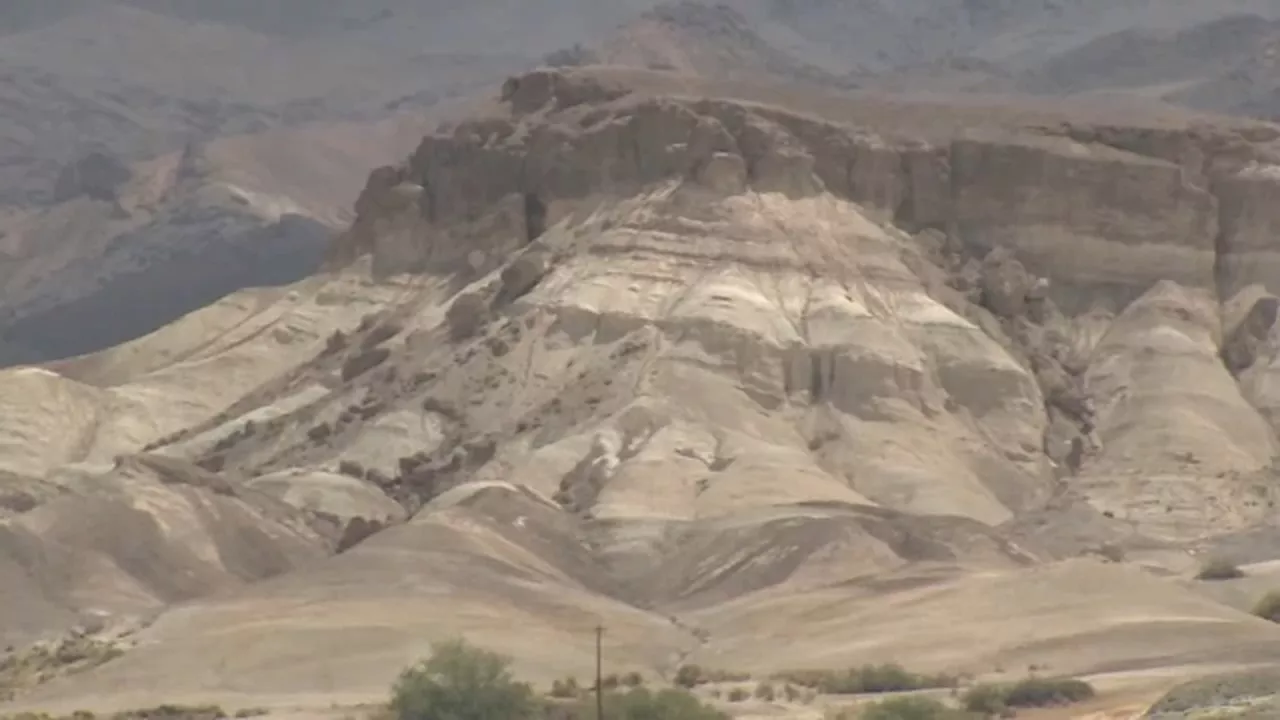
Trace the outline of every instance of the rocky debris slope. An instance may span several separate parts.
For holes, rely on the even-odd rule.
[[[86,698],[121,707],[221,696],[372,696],[431,639],[458,632],[516,657],[522,672],[539,682],[592,668],[592,627],[602,622],[613,667],[669,677],[681,662],[758,672],[896,660],[918,668],[978,673],[1033,664],[1066,673],[1193,665],[1274,655],[1280,629],[1122,560],[1127,552],[1167,574],[1186,571],[1188,546],[1267,521],[1275,437],[1268,393],[1277,302],[1267,274],[1274,126],[1186,115],[1160,106],[1115,110],[828,95],[798,89],[633,70],[585,68],[512,77],[493,103],[428,135],[408,161],[373,171],[323,275],[278,293],[241,294],[122,348],[57,365],[39,381],[100,397],[164,398],[173,418],[139,431],[140,412],[105,409],[90,428],[16,459],[9,471],[45,488],[66,465],[135,451],[196,467],[243,493],[234,513],[289,506],[302,518],[300,553],[320,547],[337,553],[162,615],[123,657],[27,695],[42,706]],[[34,491],[11,524],[61,509]],[[284,546],[283,513],[253,521]],[[10,371],[0,383],[33,383],[33,371]],[[26,426],[3,431],[26,448]]]

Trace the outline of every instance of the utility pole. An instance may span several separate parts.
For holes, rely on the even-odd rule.
[[[596,690],[597,712],[597,720],[604,720],[603,704],[602,645],[602,637],[604,630],[603,625],[597,625],[595,629],[596,633]]]

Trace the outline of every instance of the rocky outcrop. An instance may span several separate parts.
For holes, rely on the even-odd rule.
[[[1050,294],[1061,307],[1077,313],[1100,301],[1115,312],[1161,279],[1230,294],[1252,282],[1276,282],[1266,268],[1280,178],[1271,145],[1277,130],[1266,125],[1213,129],[1062,125],[964,133],[950,140],[923,141],[886,136],[840,122],[727,99],[689,99],[626,87],[586,70],[547,70],[513,78],[503,87],[503,112],[457,124],[427,137],[408,164],[376,170],[356,209],[360,219],[333,253],[341,260],[375,249],[387,268],[413,269],[429,259],[437,268],[458,264],[460,248],[502,256],[511,247],[485,247],[444,237],[458,233],[528,239],[524,198],[562,213],[566,202],[631,194],[650,184],[672,178],[688,179],[721,193],[780,191],[794,197],[831,192],[907,229],[940,228],[980,255],[996,247],[1010,248],[1029,270],[1052,281]],[[420,224],[417,231],[386,232],[398,208],[411,208]],[[460,227],[487,212],[486,225],[466,232]]]
[[[927,417],[962,411],[984,426],[982,443],[1019,468],[1004,478],[987,463],[980,484],[997,499],[994,505],[949,499],[988,521],[1049,492],[1041,461],[1056,467],[1056,474],[1117,477],[1115,468],[1143,463],[1164,430],[1144,440],[1133,434],[1132,405],[1117,404],[1134,381],[1168,393],[1163,370],[1143,359],[1172,331],[1198,347],[1181,370],[1214,375],[1214,395],[1168,451],[1180,477],[1197,475],[1178,459],[1229,450],[1213,472],[1254,472],[1269,465],[1271,431],[1232,377],[1269,363],[1274,304],[1261,299],[1238,311],[1218,304],[1255,280],[1262,292],[1280,292],[1266,267],[1272,208],[1275,127],[1260,124],[1211,127],[1165,119],[1136,125],[1024,122],[940,136],[851,124],[834,113],[801,113],[734,97],[685,97],[678,83],[659,74],[628,76],[580,69],[538,71],[507,81],[494,111],[429,134],[406,164],[376,170],[357,204],[357,220],[332,249],[336,263],[370,253],[376,273],[419,272],[470,281],[495,270],[524,297],[517,305],[553,308],[571,333],[622,333],[649,323],[676,328],[675,308],[709,304],[677,322],[696,331],[712,357],[747,342],[762,363],[782,363],[779,375],[752,377],[753,393],[771,403],[810,402],[862,420],[905,422],[884,403],[905,403]],[[803,312],[749,319],[734,307],[758,292],[730,274],[705,287],[677,273],[662,282],[686,288],[680,304],[656,313],[595,292],[589,256],[617,256],[618,267],[642,257],[677,257],[694,266],[721,263],[795,285],[805,275]],[[819,463],[829,472],[860,475],[858,491],[902,509],[929,508],[926,487],[904,479],[898,458],[867,472],[864,459],[884,438],[864,431],[865,442],[823,420],[812,426],[818,437],[844,437],[844,444],[820,441]],[[448,312],[455,339],[483,334],[498,289],[458,297]],[[908,316],[881,304],[883,293],[937,304],[956,317],[917,337]],[[1184,401],[1172,395],[1142,411],[1146,423]],[[630,204],[639,212],[602,220],[601,210]],[[803,206],[815,219],[801,224],[781,217]],[[658,291],[635,279],[633,297]],[[713,298],[738,298],[719,311]],[[882,236],[867,223],[895,228]],[[712,227],[722,240],[702,240]],[[897,229],[918,233],[910,243]]]

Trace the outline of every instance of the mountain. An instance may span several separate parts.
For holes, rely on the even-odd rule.
[[[564,62],[556,62],[554,53],[549,59],[551,64],[600,64],[670,70],[717,78],[745,78],[765,76],[836,88],[852,86],[846,78],[818,67],[773,46],[760,36],[743,14],[726,5],[712,6],[686,1],[661,5],[643,13],[634,21],[624,25],[597,48],[580,49],[579,53],[561,53]]]
[[[403,114],[378,122],[336,123],[215,139],[132,165],[102,152],[92,152],[67,165],[58,177],[56,204],[14,211],[5,222],[0,280],[5,288],[5,330],[0,347],[0,359],[8,363],[37,362],[95,351],[145,334],[175,318],[246,286],[288,284],[318,269],[328,241],[349,219],[348,200],[361,186],[350,169],[392,160],[430,125],[423,117]]]
[[[1271,76],[1280,44],[1280,20],[1267,20],[1255,15],[1235,15],[1176,32],[1124,31],[1108,35],[1041,65],[1018,79],[1015,88],[1063,93],[1103,89],[1124,92],[1146,92],[1190,106],[1241,114],[1270,117],[1280,116],[1280,95]]]
[[[138,336],[241,287],[295,282],[314,271],[333,232],[344,223],[362,172],[407,151],[430,121],[424,109],[530,61],[498,52],[482,56],[395,48],[378,57],[351,45],[325,48],[321,37],[279,37],[273,28],[230,25],[119,2],[68,2],[36,6],[23,3],[0,11],[0,103],[6,110],[0,135],[0,363],[37,362],[98,350]]]
[[[597,623],[611,670],[668,679],[682,663],[754,674],[892,660],[922,670],[1007,678],[1031,666],[1096,677],[1106,705],[1227,663],[1267,662],[1280,646],[1280,628],[1247,614],[1252,595],[1215,592],[1192,579],[1203,557],[1247,547],[1248,582],[1264,583],[1278,550],[1273,522],[1277,289],[1268,245],[1280,159],[1280,127],[1135,99],[1126,104],[971,96],[965,102],[620,67],[585,67],[525,72],[426,134],[411,157],[372,171],[319,273],[291,286],[239,291],[136,341],[43,367],[0,370],[0,463],[9,493],[0,550],[8,592],[0,633],[19,649],[76,621],[105,657],[18,686],[15,706],[63,712],[206,702],[298,712],[375,700],[429,641],[457,633],[514,657],[519,674],[539,684],[591,672]]]
[[[123,183],[124,166],[144,175],[177,155],[233,137],[258,136],[264,146],[294,132],[327,146],[350,139],[324,140],[325,128],[365,124],[372,145],[389,119],[434,113],[433,107],[545,61],[658,67],[722,78],[775,77],[812,85],[904,91],[1148,95],[1208,110],[1271,116],[1276,110],[1269,55],[1278,10],[1266,0],[1160,3],[1045,0],[1018,3],[966,0],[846,3],[745,0],[729,3],[558,0],[533,4],[412,2],[396,0],[360,3],[283,0],[213,3],[191,0],[19,0],[0,10],[0,223],[9,251],[0,257],[0,363],[37,362],[89,352],[138,336],[241,286],[299,281],[313,270],[337,218],[349,211],[350,198],[307,185],[328,183],[324,173],[309,173],[279,201],[308,209],[280,226],[277,212],[251,212],[220,189],[194,190],[191,182],[142,215],[66,193],[82,164],[106,157]],[[348,178],[388,159],[379,147],[355,171],[334,171]],[[133,308],[127,312],[104,312],[112,304]],[[407,153],[411,139],[387,151]],[[167,285],[137,279],[165,276]]]
[[[343,716],[382,699],[397,672],[452,634],[512,656],[517,674],[537,685],[594,672],[599,625],[609,669],[665,684],[686,664],[767,681],[774,673],[895,662],[914,670],[997,682],[1043,672],[1088,677],[1101,696],[1080,713],[1141,714],[1170,687],[1228,666],[1274,664],[1280,627],[1249,612],[1275,582],[1280,290],[1272,247],[1280,182],[1280,126],[1264,120],[1275,9],[1262,2],[955,1],[500,3],[124,0],[21,3],[0,10],[0,96],[11,110],[0,130],[0,363],[0,463],[0,704],[0,711],[98,712],[204,702],[277,717]],[[848,706],[841,696],[731,703],[718,682],[698,691],[739,716],[812,716]],[[1245,576],[1210,584],[1195,577],[1213,559],[1241,565]]]
[[[1274,8],[1242,4],[1233,11],[1210,17],[1190,14],[1185,23],[1148,21],[1090,35],[1081,35],[1068,43],[1050,42],[1038,52],[1005,55],[980,45],[959,48],[956,54],[920,62],[907,62],[887,71],[866,72],[855,78],[870,88],[1050,95],[1059,96],[1081,94],[1133,95],[1162,99],[1197,109],[1270,118],[1280,115],[1280,100],[1270,71],[1275,62],[1279,24]]]

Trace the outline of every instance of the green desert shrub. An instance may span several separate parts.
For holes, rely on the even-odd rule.
[[[687,664],[679,667],[673,680],[674,684],[683,688],[692,688],[704,682],[702,669],[699,666],[691,664]]]
[[[997,715],[1014,708],[1033,708],[1072,704],[1092,698],[1095,693],[1093,687],[1084,681],[1073,678],[1045,678],[1031,677],[1015,683],[1003,684],[979,684],[969,689],[962,699],[966,711]]]
[[[1280,623],[1280,590],[1273,590],[1268,592],[1260,598],[1253,608],[1252,612],[1255,616],[1275,622]]]
[[[578,698],[581,694],[581,689],[575,677],[570,676],[566,678],[553,681],[549,695],[554,698]]]
[[[1203,581],[1218,581],[1236,579],[1244,577],[1244,572],[1235,564],[1223,558],[1215,558],[1207,561],[1201,568],[1196,578]]]
[[[1096,690],[1088,683],[1074,678],[1027,678],[1009,687],[1005,700],[1007,706],[1017,708],[1042,707],[1076,703],[1093,698]]]
[[[803,670],[786,672],[779,675],[779,679],[794,684],[815,689],[825,694],[863,694],[912,691],[932,688],[953,687],[957,684],[953,676],[912,673],[898,664],[890,664],[868,665],[842,670]]]
[[[654,691],[644,687],[605,694],[605,717],[609,720],[727,720],[727,715],[704,703],[691,693],[685,690],[670,688]],[[544,720],[596,720],[596,706],[594,697],[586,697],[571,703],[549,702],[544,708]]]
[[[962,697],[962,704],[965,710],[990,716],[1001,715],[1007,710],[1004,689],[1001,685],[983,683],[969,688]]]
[[[193,706],[169,704],[165,704],[151,708],[126,711],[112,716],[112,720],[222,720],[230,716],[220,707],[215,705]]]
[[[687,691],[671,688],[654,691],[642,687],[611,695],[606,706],[606,716],[611,720],[728,720],[725,714],[706,704]]]
[[[702,684],[724,682],[744,682],[751,679],[751,675],[747,673],[703,668],[695,664],[688,664],[679,667],[673,679],[675,685],[685,688],[692,688]]]
[[[904,696],[889,699],[864,706],[852,717],[858,720],[984,720],[986,715],[950,707],[936,699],[918,696]]]
[[[398,720],[522,720],[536,717],[539,708],[528,685],[515,680],[509,670],[510,660],[495,653],[470,646],[463,639],[434,644],[429,658],[403,672],[393,687],[390,708],[392,717]]]

